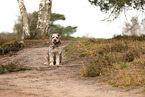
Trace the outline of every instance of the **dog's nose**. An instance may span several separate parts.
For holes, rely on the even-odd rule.
[[[56,39],[53,40],[56,42]]]

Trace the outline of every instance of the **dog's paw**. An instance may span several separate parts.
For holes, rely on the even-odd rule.
[[[59,66],[59,64],[56,64],[56,66]]]
[[[50,63],[49,66],[54,66],[54,64],[52,63]]]
[[[45,62],[44,65],[48,65],[48,62]]]

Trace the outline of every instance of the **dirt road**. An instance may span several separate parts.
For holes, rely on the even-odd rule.
[[[26,48],[18,52],[18,54],[11,57],[7,57],[0,59],[0,63],[15,62],[17,62],[26,66],[34,68],[32,70],[17,72],[6,74],[4,74],[0,75],[0,97],[145,97],[140,91],[136,89],[127,91],[123,89],[114,88],[110,86],[111,85],[96,83],[98,82],[93,79],[81,78],[80,70],[81,62],[77,60],[71,60],[67,58],[63,57],[63,65],[58,67],[49,67],[43,64],[46,61],[44,57],[45,57],[48,49],[48,47],[33,47],[31,48]]]

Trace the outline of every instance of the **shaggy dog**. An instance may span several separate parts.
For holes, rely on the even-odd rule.
[[[50,42],[48,55],[49,65],[51,66],[55,66],[53,65],[59,66],[61,64],[62,56],[62,51],[61,40],[60,42],[61,36],[59,34],[55,33],[56,34],[51,34],[50,37]]]

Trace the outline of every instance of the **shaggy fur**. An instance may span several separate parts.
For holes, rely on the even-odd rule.
[[[49,53],[48,52],[49,60],[49,65],[51,66],[55,66],[53,65],[59,66],[61,64],[62,56],[62,48],[60,38],[61,40],[61,36],[56,33],[57,34],[51,34],[50,37]]]

